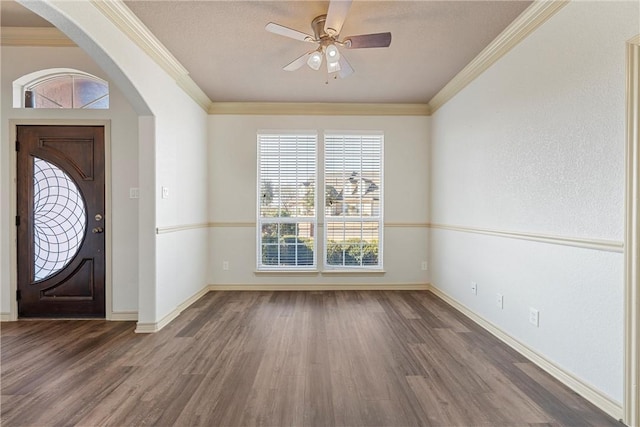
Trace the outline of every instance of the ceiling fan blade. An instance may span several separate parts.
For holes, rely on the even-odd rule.
[[[284,67],[283,66],[283,70],[288,71],[293,71],[297,70],[307,63],[309,55],[313,53],[315,51],[311,51],[304,54],[293,61]]]
[[[345,47],[352,49],[361,48],[375,48],[386,47],[390,46],[392,37],[390,32],[383,33],[369,34],[363,35],[349,36],[345,38],[344,43]]]
[[[349,10],[351,6],[352,0],[331,0],[329,6],[324,28],[327,33],[331,35],[338,35],[340,32]]]
[[[341,77],[339,78],[344,78],[354,73],[354,71],[350,64],[347,60],[344,55],[341,55],[339,62],[340,64],[340,70],[337,74]]]
[[[315,41],[313,36],[272,22],[269,22],[264,29],[275,34],[283,36],[302,41],[311,42]]]

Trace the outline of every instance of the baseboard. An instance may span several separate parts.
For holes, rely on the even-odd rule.
[[[165,316],[160,321],[153,323],[138,322],[136,326],[135,333],[154,333],[159,331],[180,315],[183,311],[210,291],[207,285],[199,291],[180,304],[172,311]]]
[[[148,333],[154,333],[159,331],[158,323],[144,323],[138,322],[136,325],[135,333],[139,333],[143,334]]]
[[[138,312],[126,312],[112,312],[108,320],[111,321],[138,321]],[[0,313],[0,322],[5,322],[14,321],[17,319],[13,319],[11,313]]]
[[[111,321],[137,321],[138,319],[138,312],[136,311],[124,311],[120,312],[112,312],[109,319]]]
[[[429,285],[425,283],[395,283],[373,284],[364,284],[342,283],[340,284],[296,284],[292,285],[278,284],[212,284],[207,287],[211,291],[323,291],[346,290],[403,290],[410,291],[429,290]]]
[[[457,310],[469,318],[503,342],[518,352],[572,390],[586,399],[616,419],[620,419],[623,414],[622,406],[589,384],[564,369],[511,336],[495,325],[477,314],[467,307],[460,303],[438,288],[431,284],[429,290]]]
[[[162,329],[181,314],[184,309],[179,306],[169,313],[159,321],[154,323],[146,323],[138,322],[136,326],[135,333],[156,333]]]

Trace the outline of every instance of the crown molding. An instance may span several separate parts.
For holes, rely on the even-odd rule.
[[[54,27],[2,27],[0,30],[0,44],[3,46],[23,46],[60,47],[77,47],[77,45],[58,29]]]
[[[190,77],[188,72],[182,65],[125,4],[122,0],[101,1],[97,0],[90,0],[93,5],[119,29],[124,33],[174,79],[179,86],[197,103],[207,112],[211,101]]]
[[[399,104],[383,103],[379,104],[367,103],[300,103],[278,102],[212,102],[208,111],[210,115],[324,115],[331,116],[338,115],[343,116],[347,115],[360,116],[429,116],[431,112],[428,104]]]
[[[487,69],[513,48],[536,29],[548,20],[563,7],[568,4],[570,0],[536,0],[484,49],[442,89],[428,103],[431,113],[435,112]]]

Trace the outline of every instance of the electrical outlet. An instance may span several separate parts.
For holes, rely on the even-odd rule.
[[[228,269],[229,271],[229,262],[227,261],[223,261],[223,270],[227,271]]]
[[[164,199],[168,199],[169,197],[169,188],[167,187],[162,187],[162,198]]]
[[[471,292],[475,295],[477,295],[477,283],[475,282],[471,282]]]
[[[539,327],[539,312],[537,309],[530,307],[529,312],[529,323],[530,323],[536,327]]]
[[[129,198],[132,199],[138,199],[139,197],[139,188],[133,187],[132,186],[129,190]]]
[[[503,295],[498,293],[496,299],[496,304],[498,308],[503,309]]]
[[[422,261],[421,265],[421,269],[424,271],[427,271],[428,269],[428,262],[426,261]]]

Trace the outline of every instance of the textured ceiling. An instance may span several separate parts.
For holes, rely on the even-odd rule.
[[[426,103],[529,5],[531,1],[394,1],[354,0],[341,32],[343,36],[390,31],[393,36],[390,48],[342,50],[356,72],[345,79],[328,78],[325,67],[316,72],[305,66],[294,72],[283,71],[282,67],[306,52],[313,49],[314,45],[276,35],[263,30],[270,21],[313,35],[310,24],[314,17],[326,13],[329,1],[248,1],[136,0],[125,3],[184,66],[201,89],[215,102],[343,102],[366,103]],[[7,22],[3,5],[2,25],[14,25]]]

